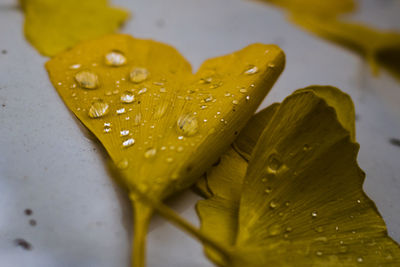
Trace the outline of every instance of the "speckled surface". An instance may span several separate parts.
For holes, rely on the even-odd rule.
[[[90,267],[129,266],[131,224],[131,213],[126,197],[111,181],[104,166],[105,158],[100,146],[90,137],[66,108],[51,85],[43,65],[47,59],[41,56],[25,41],[22,30],[23,17],[14,0],[0,0],[0,52],[0,78],[0,266],[62,267],[67,266]],[[389,143],[390,138],[400,139],[400,84],[384,72],[378,79],[371,76],[368,68],[357,55],[307,34],[287,22],[282,12],[269,6],[246,0],[113,0],[115,4],[125,7],[134,14],[122,31],[138,37],[155,39],[175,46],[197,68],[204,59],[238,50],[251,42],[276,43],[285,50],[287,57],[287,68],[262,106],[281,100],[296,89],[312,84],[330,84],[341,88],[353,97],[358,117],[357,126],[357,139],[360,144],[359,165],[368,174],[364,187],[369,196],[375,201],[388,226],[390,235],[400,242],[400,147]],[[148,238],[148,266],[212,266],[203,255],[201,245],[157,216],[153,220]],[[400,2],[392,0],[365,0],[356,19],[384,28],[400,28]],[[167,203],[194,224],[199,224],[194,209],[197,196],[188,190]],[[31,243],[31,250],[26,250],[14,243],[19,238]],[[31,216],[24,213],[27,208],[32,210]],[[29,220],[36,220],[36,225],[32,226]]]

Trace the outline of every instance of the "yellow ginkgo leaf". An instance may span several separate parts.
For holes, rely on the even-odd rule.
[[[42,54],[46,56],[53,56],[62,51],[73,46],[83,40],[87,40],[99,37],[106,34],[113,33],[128,18],[129,14],[126,10],[109,7],[107,0],[65,0],[61,1],[55,0],[19,0],[25,14],[25,33],[26,37],[37,50]]]
[[[239,137],[235,147],[244,147],[245,154],[236,149],[232,149],[222,157],[221,163],[210,171],[207,177],[207,185],[213,197],[199,202],[197,208],[201,221],[202,234],[213,237],[216,241],[231,246],[228,259],[225,251],[219,251],[206,246],[206,253],[211,260],[222,266],[352,266],[362,263],[368,266],[397,266],[400,262],[400,248],[387,234],[386,227],[374,204],[361,189],[365,175],[357,164],[356,159],[359,146],[353,140],[352,133],[342,124],[335,111],[350,105],[337,100],[343,99],[346,103],[347,95],[332,87],[312,87],[300,90],[288,97],[279,105],[271,106],[259,116],[259,124],[264,122],[264,130],[260,136],[259,131],[248,132]],[[254,147],[248,163],[246,157],[249,148],[257,137],[258,141]],[[352,125],[353,118],[347,118],[348,125]]]
[[[132,192],[134,188],[146,193],[150,199],[160,200],[193,184],[218,158],[229,146],[245,124],[250,118],[283,69],[285,60],[282,50],[273,45],[254,44],[232,54],[208,60],[202,65],[196,74],[192,74],[190,66],[180,54],[172,47],[150,40],[135,39],[127,35],[110,35],[97,40],[84,42],[70,50],[55,57],[46,64],[52,82],[68,107],[101,142],[121,172],[121,183],[130,191],[135,213],[134,262],[137,267],[143,265],[144,243],[147,228],[153,209],[138,199]]]
[[[272,4],[285,9],[291,12],[304,15],[306,14],[315,15],[323,17],[334,17],[340,14],[347,13],[351,12],[355,10],[356,5],[353,0],[326,0],[322,1],[318,0],[258,0]]]
[[[378,74],[379,68],[383,68],[390,72],[395,78],[400,79],[400,33],[396,32],[383,31],[375,29],[366,25],[340,21],[336,19],[329,19],[310,16],[303,16],[294,14],[291,18],[292,21],[309,31],[323,38],[350,49],[364,57],[370,65],[374,74]]]

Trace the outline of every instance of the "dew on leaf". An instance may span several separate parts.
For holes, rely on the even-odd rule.
[[[256,74],[259,70],[257,66],[251,65],[244,71],[244,74],[249,75]]]
[[[109,105],[104,101],[100,99],[95,101],[94,101],[89,109],[88,113],[89,117],[94,118],[98,118],[102,117],[108,113],[109,111]]]
[[[122,169],[126,169],[128,167],[129,163],[128,159],[124,158],[117,163],[117,168]]]
[[[148,79],[149,75],[149,71],[145,68],[137,67],[135,67],[131,70],[130,75],[130,80],[135,83],[140,83]]]
[[[125,147],[129,147],[135,144],[135,140],[132,138],[130,138],[122,142],[122,146]]]
[[[152,158],[156,155],[157,151],[156,148],[150,147],[152,148],[148,148],[144,153],[144,157],[148,159],[151,158]]]
[[[134,100],[135,99],[134,94],[130,93],[132,92],[126,91],[122,93],[120,97],[120,101],[123,103],[132,103]]]
[[[106,65],[114,67],[117,67],[125,65],[127,62],[127,60],[125,56],[122,52],[117,50],[113,50],[105,55],[105,61]]]
[[[97,74],[94,73],[90,71],[84,70],[75,74],[75,79],[78,83],[81,88],[88,89],[96,89],[99,85],[100,83]]]
[[[268,228],[268,232],[270,236],[276,236],[280,234],[282,230],[281,226],[278,224],[274,224],[272,225]]]
[[[191,136],[195,135],[198,131],[198,121],[196,117],[189,113],[180,116],[177,121],[177,130],[185,136]]]
[[[126,112],[125,108],[119,108],[121,109],[117,109],[116,112],[118,115],[122,114]]]
[[[278,172],[282,165],[282,162],[280,160],[278,155],[274,153],[275,154],[272,154],[268,157],[267,170],[270,173],[274,173]]]
[[[120,132],[120,136],[125,136],[129,135],[129,130],[121,130]]]

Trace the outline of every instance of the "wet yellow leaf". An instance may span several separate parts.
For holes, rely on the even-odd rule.
[[[172,194],[193,184],[218,158],[229,146],[242,128],[252,115],[283,69],[285,60],[282,50],[273,45],[254,44],[234,53],[205,61],[196,74],[192,74],[190,65],[175,49],[167,45],[149,40],[136,39],[126,35],[110,35],[97,40],[84,42],[70,50],[56,56],[46,64],[51,81],[68,107],[79,119],[101,142],[114,162],[120,170],[121,182],[128,190],[134,205],[135,219],[134,262],[137,267],[143,265],[144,243],[147,228],[153,209],[140,201],[132,191],[138,189],[152,199],[161,200]]]
[[[374,74],[378,74],[379,68],[383,68],[390,72],[395,78],[400,79],[400,33],[396,32],[384,31],[375,29],[366,25],[340,21],[335,19],[330,19],[297,15],[293,15],[291,18],[292,21],[309,31],[323,38],[350,49],[364,57],[370,65]]]
[[[21,5],[25,14],[25,33],[26,37],[37,50],[42,54],[48,56],[52,56],[73,46],[83,40],[87,40],[100,37],[100,36],[111,33],[117,30],[128,17],[129,13],[122,9],[109,7],[107,0],[64,0],[60,1],[54,0],[20,0]]]
[[[226,259],[226,251],[219,251],[206,246],[207,256],[218,265],[225,266],[352,266],[362,263],[368,266],[397,266],[400,262],[400,248],[387,234],[386,227],[374,204],[361,189],[365,175],[358,166],[356,159],[359,146],[353,140],[350,125],[354,125],[354,116],[350,114],[347,119],[338,119],[339,110],[351,106],[347,95],[332,87],[318,87],[314,86],[297,91],[282,102],[269,107],[252,120],[235,142],[235,147],[223,156],[220,164],[212,169],[207,176],[206,183],[212,197],[199,202],[197,208],[201,221],[201,233],[214,238],[218,242],[231,246]],[[246,129],[256,129],[255,124],[264,124],[263,132],[253,130],[246,133]],[[250,152],[251,158],[246,159]],[[253,145],[253,151],[248,150]],[[258,139],[257,145],[253,142]]]

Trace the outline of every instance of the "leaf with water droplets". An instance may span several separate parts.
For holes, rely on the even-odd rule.
[[[109,7],[108,0],[67,0],[63,1],[53,0],[20,0],[25,16],[25,33],[26,37],[37,50],[42,54],[48,56],[53,56],[73,46],[83,40],[89,40],[116,31],[129,16],[128,12],[122,9]],[[118,50],[113,53],[103,57],[106,63],[114,66],[119,65],[123,65],[123,57],[118,55]]]
[[[151,199],[161,200],[170,195],[191,185],[208,169],[229,146],[252,115],[283,69],[285,61],[283,51],[273,45],[254,44],[232,54],[207,60],[196,74],[192,74],[190,65],[186,61],[173,47],[153,41],[136,39],[126,35],[110,35],[97,40],[84,42],[73,48],[55,57],[46,64],[51,81],[68,107],[101,142],[120,171],[121,183],[130,191],[134,188],[141,188]],[[129,193],[134,204],[135,218],[134,262],[139,266],[143,263],[144,241],[147,228],[153,209],[139,200],[134,193]],[[124,56],[124,63],[117,66],[110,64],[104,58],[115,51]],[[249,65],[257,67],[257,71],[251,75],[243,73]],[[85,88],[94,81],[98,85],[93,88]],[[121,61],[118,55],[109,62]],[[76,77],[83,70],[87,74]],[[272,63],[275,67],[269,68]]]
[[[223,155],[220,164],[210,170],[205,179],[201,183],[208,199],[199,201],[197,208],[201,223],[201,230],[203,234],[214,238],[216,243],[228,244],[231,249],[220,251],[206,246],[205,250],[208,257],[217,264],[223,266],[351,266],[361,263],[371,266],[397,266],[400,262],[400,248],[387,234],[386,226],[374,204],[361,189],[365,175],[358,165],[356,159],[359,145],[354,142],[354,112],[349,112],[346,119],[344,111],[353,109],[351,99],[336,88],[312,86],[295,92],[280,104],[275,104],[253,117],[235,142],[233,148]]]

